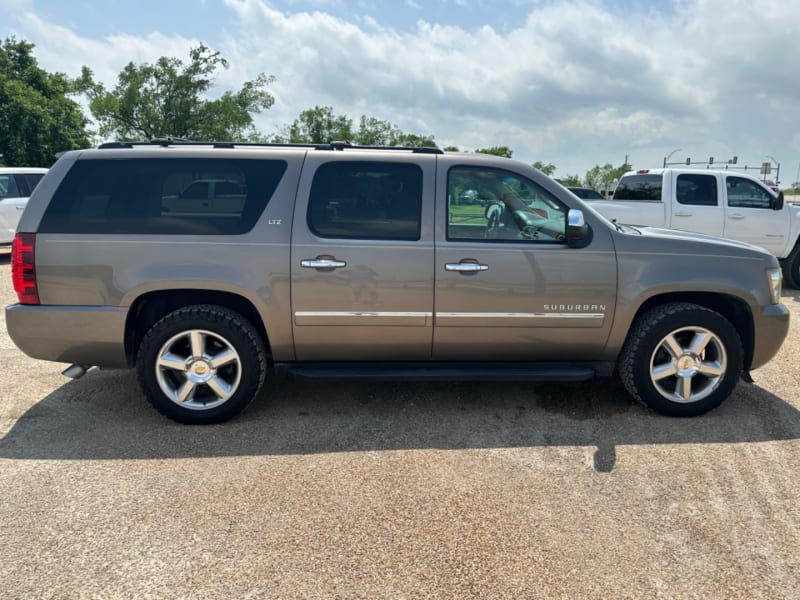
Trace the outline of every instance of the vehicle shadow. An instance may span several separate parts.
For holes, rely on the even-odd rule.
[[[781,302],[785,303],[790,300],[796,302],[800,302],[800,290],[794,289],[788,289],[785,286],[782,291],[781,298]],[[784,281],[784,287],[786,284]]]
[[[727,402],[707,415],[691,419],[667,419],[632,402],[616,379],[575,384],[473,383],[329,383],[286,378],[272,382],[247,411],[230,422],[212,426],[186,426],[172,422],[154,411],[142,396],[132,371],[91,371],[80,380],[68,382],[27,410],[0,442],[0,459],[147,459],[252,456],[418,449],[472,449],[551,446],[595,446],[594,467],[599,471],[613,470],[617,446],[643,444],[734,443],[800,439],[800,410],[754,384],[740,384]]]

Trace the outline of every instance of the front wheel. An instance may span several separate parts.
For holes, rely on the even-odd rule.
[[[787,258],[784,264],[783,277],[785,283],[796,289],[800,289],[800,245],[798,245]]]
[[[171,419],[188,424],[202,424],[222,422],[241,412],[257,394],[266,376],[266,356],[260,336],[252,324],[239,314],[223,307],[212,305],[195,305],[179,309],[167,315],[153,325],[142,341],[137,354],[136,367],[140,384],[149,401],[160,412]]]
[[[669,416],[693,416],[702,414],[716,407],[731,394],[742,372],[743,354],[741,339],[733,325],[719,313],[691,303],[670,303],[650,309],[636,319],[620,356],[618,367],[623,384],[631,395],[656,411]]]

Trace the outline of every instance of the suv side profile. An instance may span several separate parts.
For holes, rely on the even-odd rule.
[[[64,374],[78,378],[91,367],[135,367],[146,398],[164,415],[185,423],[215,423],[236,416],[256,395],[275,368],[315,378],[361,378],[573,381],[617,374],[633,398],[666,415],[695,416],[720,405],[741,378],[772,359],[788,332],[789,312],[780,302],[781,272],[775,257],[754,246],[705,236],[612,224],[550,178],[520,162],[479,154],[446,153],[434,148],[355,147],[343,142],[313,145],[154,142],[119,143],[63,154],[32,195],[12,247],[12,275],[19,302],[6,308],[6,325],[15,344],[31,357],[73,364]],[[485,204],[460,202],[471,189]]]

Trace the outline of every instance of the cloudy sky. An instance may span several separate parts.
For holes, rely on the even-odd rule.
[[[277,103],[257,118],[257,127],[267,135],[280,130],[306,108],[325,104],[356,119],[365,114],[393,122],[406,132],[434,135],[440,146],[455,145],[467,150],[494,145],[509,145],[519,160],[553,162],[558,168],[555,176],[585,172],[597,163],[621,164],[627,154],[635,169],[660,166],[664,156],[679,148],[671,159],[725,160],[737,154],[740,164],[758,165],[772,157],[781,163],[781,181],[786,185],[800,178],[800,2],[785,0],[161,0],[0,0],[0,38],[14,36],[36,44],[34,53],[43,68],[76,76],[86,64],[109,86],[126,62],[151,62],[164,54],[187,59],[189,48],[200,42],[224,54],[231,66],[217,77],[217,91],[233,88],[263,72],[277,77],[271,88]]]

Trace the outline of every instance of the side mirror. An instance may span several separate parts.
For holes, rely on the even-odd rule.
[[[582,211],[578,209],[570,209],[567,216],[566,238],[569,247],[574,248],[582,248],[587,246],[592,240],[593,236],[591,227],[585,221],[584,215]]]
[[[784,203],[784,191],[779,191],[777,196],[772,202],[772,206],[771,206],[773,210],[778,211],[782,210]]]

